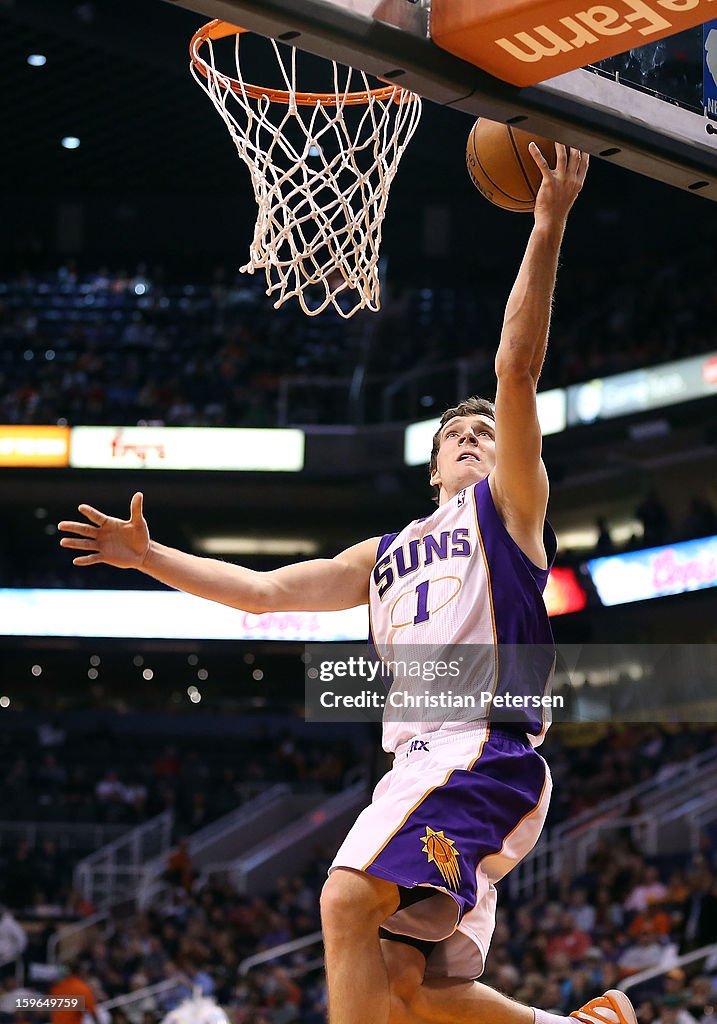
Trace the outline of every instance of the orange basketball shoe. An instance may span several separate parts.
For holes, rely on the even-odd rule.
[[[584,1024],[637,1024],[637,1017],[633,1006],[626,994],[618,990],[608,990],[604,994],[589,1001],[579,1009],[569,1014]]]

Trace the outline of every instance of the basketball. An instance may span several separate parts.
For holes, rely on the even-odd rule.
[[[527,148],[529,143],[534,140],[552,168],[556,163],[555,142],[524,132],[512,126],[479,118],[473,126],[468,139],[466,155],[468,172],[474,184],[483,195],[498,207],[514,212],[530,212],[534,210],[536,196],[542,180],[541,172]]]

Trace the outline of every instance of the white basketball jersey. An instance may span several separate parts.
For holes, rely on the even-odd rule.
[[[495,696],[506,692],[544,696],[552,670],[553,638],[542,594],[550,572],[534,565],[511,538],[496,511],[487,478],[455,496],[427,518],[413,522],[400,532],[382,537],[370,585],[371,639],[381,660],[391,669],[391,686],[384,715],[384,749],[392,750],[419,734],[467,728],[478,719],[495,718]],[[525,707],[504,719],[512,729],[527,732],[534,743],[541,743],[547,724],[545,708]],[[544,539],[550,567],[556,552],[555,534],[546,523]],[[491,693],[491,703],[483,704],[485,692]]]

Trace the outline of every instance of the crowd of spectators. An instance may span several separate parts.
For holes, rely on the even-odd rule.
[[[500,913],[484,980],[519,1000],[564,1014],[637,973],[663,967],[670,974],[635,984],[631,997],[639,1008],[639,1024],[651,1024],[656,1019],[669,1020],[668,1006],[693,1004],[696,1019],[712,1015],[717,995],[717,958],[696,964],[688,972],[674,965],[678,955],[717,941],[717,885],[714,844],[710,838],[705,854],[648,861],[625,836],[614,835],[597,846],[582,877],[564,880],[547,899],[510,903]]]
[[[654,489],[650,489],[635,509],[634,516],[641,529],[636,529],[632,535],[622,542],[616,539],[607,520],[600,516],[596,521],[597,540],[592,555],[596,557],[605,557],[621,551],[637,550],[717,535],[717,512],[709,494],[692,495],[682,500],[682,515],[671,516],[666,506]]]
[[[5,781],[3,815],[5,821],[112,825],[128,829],[168,810],[174,814],[174,836],[187,836],[234,809],[266,785],[287,781],[297,788],[313,787],[329,793],[340,788],[348,770],[358,764],[367,734],[358,732],[354,749],[346,739],[306,740],[285,730],[266,737],[236,739],[213,736],[174,744],[158,744],[155,738],[125,737],[119,742],[111,730],[79,733],[46,723],[39,730],[35,747],[24,737],[21,750],[6,734],[0,760]],[[683,726],[632,726],[621,729],[599,724],[553,727],[545,747],[556,784],[547,825],[553,826],[643,781],[670,774],[675,765],[709,748],[716,738],[712,729]],[[25,836],[0,848],[0,896],[11,908],[43,917],[81,913],[82,901],[72,887],[72,868],[78,856],[88,853],[46,835],[33,843]],[[43,745],[50,733],[54,739],[50,749]]]
[[[325,1021],[325,990],[321,969],[321,945],[309,946],[287,963],[272,964],[241,978],[238,967],[248,957],[286,941],[316,932],[320,927],[318,894],[330,860],[322,851],[309,870],[298,876],[279,878],[272,893],[263,895],[239,894],[231,884],[213,879],[188,891],[183,885],[170,888],[147,912],[113,920],[109,935],[92,938],[81,957],[101,1001],[138,991],[156,983],[174,979],[177,984],[161,994],[147,996],[112,1015],[112,1024],[152,1024],[195,992],[212,997],[225,1007],[233,1024],[287,1024],[291,1021],[321,1022]],[[295,979],[291,976],[298,965],[310,967],[313,962],[317,968]]]
[[[296,786],[315,783],[329,790],[339,788],[352,754],[344,743],[325,740],[300,741],[289,735],[263,737],[199,737],[187,743],[158,747],[156,739],[124,738],[120,747],[110,728],[105,732],[69,734],[68,742],[49,751],[26,749],[7,742],[0,753],[5,777],[3,815],[7,820],[84,822],[135,825],[166,810],[173,810],[181,829],[197,829],[237,806],[251,789],[266,783],[289,781]]]
[[[604,723],[553,726],[542,748],[550,765],[554,786],[547,823],[548,827],[565,821],[596,805],[641,783],[670,777],[675,765],[711,748],[717,740],[715,729],[707,724],[703,727],[675,725],[638,725],[614,726]]]
[[[627,831],[621,828],[594,846],[582,876],[561,878],[545,893],[513,900],[505,886],[485,981],[519,1000],[563,1014],[626,977],[655,965],[671,972],[636,990],[640,1024],[695,1024],[714,1015],[717,958],[696,965],[686,973],[673,965],[678,954],[717,940],[717,848],[714,834],[705,833],[700,853],[646,859]],[[278,879],[272,893],[240,893],[218,875],[204,881],[193,868],[186,845],[180,842],[168,857],[164,889],[144,913],[119,909],[109,924],[90,933],[80,960],[100,1002],[174,978],[174,987],[112,1012],[112,1024],[155,1024],[192,991],[213,997],[226,1008],[233,1024],[319,1024],[325,1020],[325,990],[319,945],[310,945],[285,958],[239,975],[238,965],[250,955],[319,930],[318,896],[332,852],[322,849],[302,875]],[[556,782],[549,824],[553,826],[642,781],[673,772],[674,764],[710,747],[716,738],[707,729],[648,726],[621,728],[598,725],[588,728],[554,727],[544,748]],[[47,913],[49,926],[40,934],[44,943],[54,927],[40,897],[67,901],[63,910],[81,920],[95,910],[70,889],[71,857],[50,840],[35,849],[21,843],[3,863],[8,937],[17,945],[16,922]],[[215,786],[204,751],[197,749],[188,757],[169,747],[156,749],[154,760],[143,765],[131,744],[128,748],[135,762],[156,780],[202,779],[205,792]],[[311,776],[313,755],[285,734],[275,746],[277,758],[264,756],[267,774]],[[57,767],[72,775],[74,761],[68,753],[81,745],[53,743],[53,771],[48,773],[46,757],[37,757],[42,783],[60,800]],[[91,779],[96,800],[116,799],[123,770],[118,760],[116,768]],[[36,935],[25,955],[41,960],[40,938]],[[251,758],[236,768],[242,780]],[[65,870],[66,888],[52,874]],[[332,759],[342,755],[330,746]],[[55,739],[63,728],[53,725]],[[629,813],[641,811],[636,802]]]
[[[49,730],[41,728],[34,743],[25,732],[15,738],[5,733],[0,751],[0,766],[4,779],[3,821],[54,824],[59,828],[57,837],[6,839],[0,848],[0,901],[39,918],[71,914],[78,909],[78,898],[72,887],[72,868],[78,857],[92,851],[81,847],[81,837],[62,836],[62,823],[114,826],[112,836],[170,810],[175,836],[191,834],[231,811],[272,783],[289,782],[297,789],[313,789],[330,793],[340,788],[346,772],[358,757],[345,739],[303,739],[286,730],[264,731],[258,725],[253,738],[212,736],[161,744],[155,737],[115,735],[111,727],[94,731],[61,728],[61,724],[52,726],[53,743],[49,750],[44,744]],[[86,842],[92,842],[93,830],[88,827]]]
[[[625,837],[597,846],[584,877],[563,880],[550,895],[512,901],[505,886],[484,981],[520,1001],[564,1015],[639,971],[662,967],[668,973],[637,986],[633,994],[640,1024],[693,1024],[713,1017],[717,1000],[717,958],[707,959],[688,971],[674,965],[678,954],[717,941],[717,880],[713,853],[651,864]],[[238,967],[249,956],[319,930],[318,899],[330,856],[320,855],[304,875],[278,879],[273,893],[261,896],[239,893],[226,883],[212,880],[189,891],[181,885],[170,889],[148,912],[113,921],[111,935],[90,941],[82,956],[100,1000],[137,991],[157,982],[175,978],[176,986],[158,995],[150,995],[113,1013],[112,1024],[153,1024],[195,990],[214,998],[225,1008],[233,1024],[321,1024],[325,1019],[326,994],[318,943],[240,975]]]
[[[351,417],[409,419],[455,399],[456,373],[440,367],[465,359],[469,390],[494,389],[493,356],[511,275],[491,267],[470,286],[424,287],[385,294],[382,314],[345,323],[333,315],[310,319],[290,305],[276,312],[264,295],[259,281],[218,269],[211,281],[175,281],[161,268],[84,273],[67,264],[54,273],[26,274],[0,282],[0,423],[132,424],[151,421],[172,425],[272,426],[293,423],[341,423]],[[698,240],[691,251],[655,271],[639,253],[622,253],[619,286],[615,287],[613,266],[607,263],[588,269],[563,267],[549,353],[542,377],[544,387],[558,386],[707,351],[714,347],[710,301],[696,270],[710,262]],[[387,411],[381,400],[382,389],[408,370],[427,372],[416,388],[400,394]],[[343,385],[294,388],[288,407],[278,400],[281,377],[343,378]],[[363,404],[348,403],[348,383],[359,366],[365,378]]]

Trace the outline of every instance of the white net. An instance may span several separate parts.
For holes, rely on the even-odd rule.
[[[251,176],[258,212],[248,263],[240,268],[249,274],[264,269],[268,292],[277,308],[295,296],[306,314],[313,316],[332,306],[345,319],[364,308],[377,311],[380,307],[378,264],[382,229],[390,188],[400,161],[421,117],[420,97],[395,85],[373,90],[365,73],[332,63],[331,91],[327,94],[305,94],[297,101],[297,51],[271,42],[285,87],[281,93],[244,84],[240,63],[240,30],[234,28],[234,68],[230,77],[217,69],[214,41],[209,35],[192,40],[192,73],[219,111]]]

